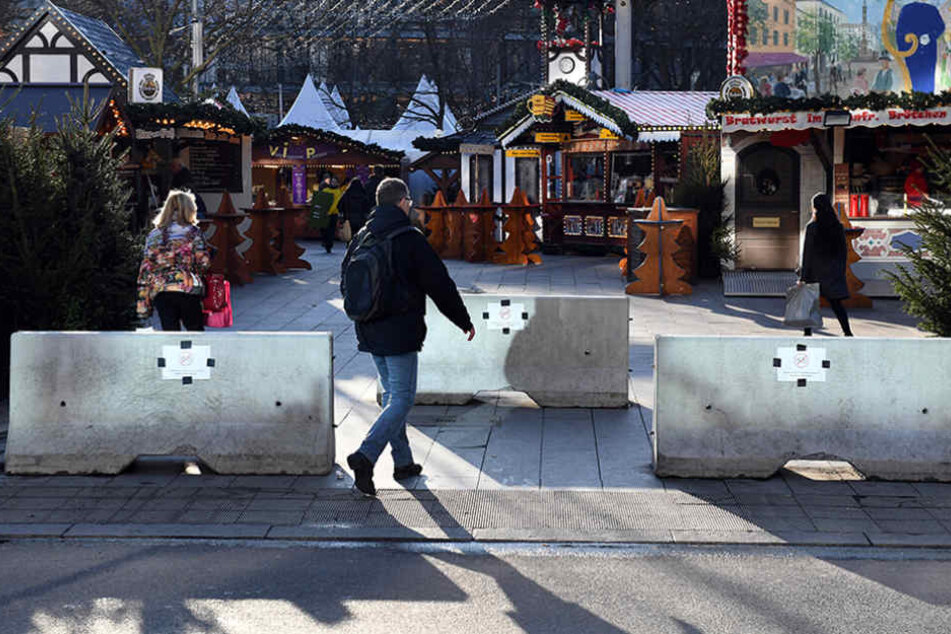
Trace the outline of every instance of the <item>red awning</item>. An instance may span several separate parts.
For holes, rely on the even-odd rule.
[[[744,61],[744,65],[749,68],[753,68],[773,66],[783,66],[808,62],[808,58],[804,56],[789,52],[751,52]]]

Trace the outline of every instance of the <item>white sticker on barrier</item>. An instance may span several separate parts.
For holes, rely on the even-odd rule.
[[[790,347],[783,347],[777,348],[777,355],[774,361],[778,381],[798,381],[802,380],[821,382],[826,381],[826,371],[829,366],[825,348],[816,348],[801,346],[805,349]]]
[[[528,316],[523,304],[513,304],[505,300],[498,302],[491,302],[487,304],[486,311],[483,316],[487,321],[486,328],[490,330],[512,331],[517,330],[523,330],[528,320]]]
[[[211,369],[214,364],[211,354],[211,346],[192,346],[188,347],[174,346],[162,346],[162,355],[159,361],[162,372],[162,380],[180,380],[184,379],[197,380],[207,380],[211,378]]]

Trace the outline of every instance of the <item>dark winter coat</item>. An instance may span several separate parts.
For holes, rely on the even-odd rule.
[[[355,180],[348,188],[341,199],[339,204],[339,208],[343,218],[349,221],[351,229],[355,235],[366,222],[372,207],[369,203],[363,184],[359,180]]]
[[[464,332],[473,328],[470,316],[445,266],[422,234],[416,230],[401,234],[393,239],[393,255],[394,271],[400,283],[405,284],[409,299],[407,312],[387,316],[370,322],[355,322],[359,350],[381,356],[399,355],[421,350],[426,333],[425,316],[426,296],[431,297],[438,309]],[[397,206],[383,206],[375,208],[368,221],[368,229],[378,236],[385,235],[400,227],[411,225],[409,218]]]
[[[802,258],[801,279],[807,283],[819,282],[821,295],[829,299],[844,299],[850,297],[846,278],[847,250],[844,231],[838,220],[834,220],[821,227],[818,221],[811,221],[806,228]]]
[[[369,178],[365,184],[365,192],[371,208],[375,207],[377,203],[376,198],[376,193],[379,185],[385,177],[381,176],[378,176],[374,174]]]

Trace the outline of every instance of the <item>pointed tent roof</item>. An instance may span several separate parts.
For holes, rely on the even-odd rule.
[[[335,86],[331,88],[327,86],[325,82],[322,82],[318,88],[318,92],[327,110],[341,129],[351,129],[351,124],[348,112],[339,92]]]
[[[305,79],[298,95],[293,104],[278,127],[291,124],[295,124],[323,130],[339,131],[339,127],[336,121],[326,107],[309,73]]]
[[[334,109],[336,110],[336,114],[335,118],[342,127],[351,129],[352,125],[346,105],[336,85],[332,87],[331,93],[331,97],[334,108],[330,111],[334,114]]]
[[[391,130],[412,130],[422,133],[433,132],[440,128],[432,121],[439,109],[439,97],[437,85],[424,75],[422,75],[413,96],[403,114]],[[446,104],[441,129],[447,132],[455,132],[457,128],[456,119]]]
[[[230,104],[237,110],[247,116],[251,116],[249,114],[243,105],[237,92],[235,86],[231,86],[231,87],[225,100]]]

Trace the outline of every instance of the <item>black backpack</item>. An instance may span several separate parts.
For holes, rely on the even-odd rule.
[[[357,322],[367,322],[405,310],[407,292],[404,284],[398,277],[393,264],[393,239],[402,234],[418,230],[412,226],[400,227],[381,237],[376,236],[365,225],[352,240],[348,248],[341,267],[341,293],[344,299],[344,310],[349,318]]]

